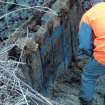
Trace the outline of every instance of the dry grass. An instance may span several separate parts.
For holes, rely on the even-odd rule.
[[[27,34],[25,38],[25,43],[23,43],[23,45],[19,59],[19,61],[8,60],[8,52],[9,51],[15,46],[17,45],[18,46],[15,42],[14,44],[3,45],[0,51],[0,58],[3,58],[0,61],[0,105],[58,105],[58,103],[51,100],[38,93],[38,92],[33,89],[21,79],[19,77],[25,78],[24,77],[24,75],[19,67],[19,65],[26,65],[26,63],[25,62],[21,62],[23,54],[24,48],[29,38],[28,37],[28,26],[27,28]],[[23,5],[10,2],[8,2],[0,1],[0,3],[9,4],[13,4],[23,7],[18,9],[7,13],[1,16],[0,15],[0,19],[4,18],[8,16],[13,13],[20,11],[24,9],[26,10],[31,9],[35,9],[41,11],[48,12],[52,14],[57,15],[57,13],[53,10],[47,7],[39,6],[30,7],[30,6]],[[3,59],[6,58],[7,58],[7,59]]]

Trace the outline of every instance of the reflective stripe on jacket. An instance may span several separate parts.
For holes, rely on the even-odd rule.
[[[102,3],[99,3],[95,5],[84,14],[81,20],[80,25],[80,30],[83,24],[84,23],[85,23],[92,29],[93,33],[92,35],[93,39],[93,47],[94,45],[93,51],[93,55],[95,59],[99,62],[103,64],[105,64],[105,2],[100,2]],[[84,36],[84,40],[86,40],[85,37],[85,33]],[[90,36],[91,38],[91,35],[87,36],[89,37]],[[81,40],[80,43],[82,43]],[[88,43],[90,43],[89,41]]]

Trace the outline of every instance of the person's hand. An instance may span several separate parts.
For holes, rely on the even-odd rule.
[[[73,62],[73,66],[74,66],[80,69],[83,69],[86,64],[88,60],[89,59],[81,59],[83,60],[79,60],[75,62]]]
[[[77,67],[81,69],[83,69],[83,68],[86,64],[87,63],[87,59],[84,59],[84,60],[77,62]]]

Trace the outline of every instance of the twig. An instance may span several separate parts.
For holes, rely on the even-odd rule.
[[[48,7],[43,6],[45,7],[41,6],[31,6],[33,7],[29,6],[28,6],[20,4],[9,2],[0,1],[2,3],[11,4],[15,4],[15,5],[24,7],[28,9],[34,8],[32,9],[35,9],[43,11],[41,9],[47,9],[51,12],[49,13],[56,15],[54,16],[58,16],[57,12],[53,10]],[[40,9],[38,9],[39,7]],[[45,10],[44,12],[46,12]]]

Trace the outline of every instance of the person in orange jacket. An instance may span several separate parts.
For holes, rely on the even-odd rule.
[[[79,39],[79,48],[81,49],[82,53],[89,57],[89,59],[87,63],[83,69],[83,72],[81,78],[80,98],[80,101],[82,105],[92,105],[92,102],[95,91],[96,82],[99,77],[105,75],[105,2],[102,0],[88,0],[86,4],[86,9],[88,9],[83,15],[80,22],[79,33],[78,31]],[[92,7],[89,10],[90,5],[90,3]]]

